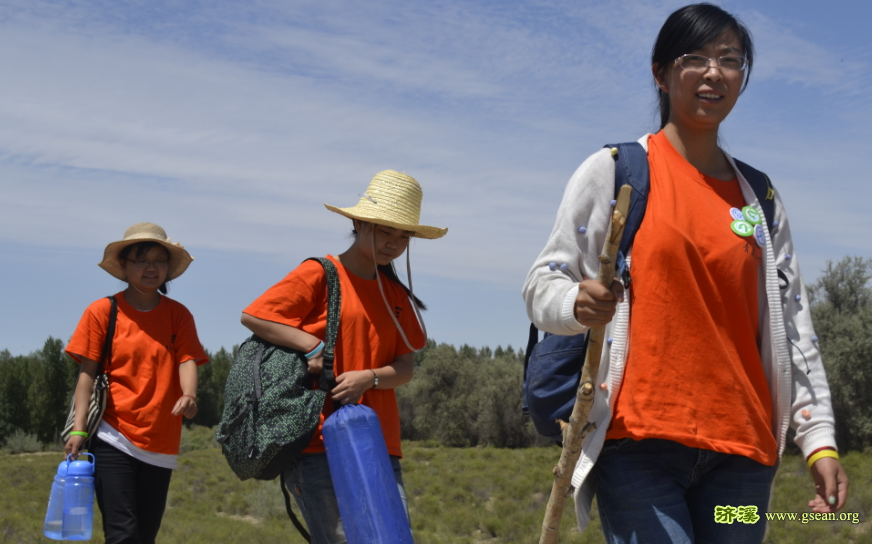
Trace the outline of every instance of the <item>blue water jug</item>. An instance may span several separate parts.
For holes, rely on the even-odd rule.
[[[80,453],[78,460],[69,463],[64,490],[63,517],[62,535],[64,540],[90,540],[92,535],[94,490],[94,469],[95,457],[89,453]],[[92,461],[81,460],[82,456],[90,456]]]
[[[413,544],[410,524],[402,502],[379,421],[375,412],[367,406],[350,404],[343,406],[325,420],[322,431],[329,467],[348,544]]]
[[[51,487],[51,491],[47,509],[43,532],[46,537],[56,540],[62,540],[63,506],[65,482],[67,474],[68,460],[64,460],[59,465]]]

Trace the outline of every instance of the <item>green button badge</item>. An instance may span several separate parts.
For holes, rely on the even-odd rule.
[[[754,207],[750,206],[746,206],[741,209],[746,221],[753,225],[760,224],[762,221],[758,211]]]
[[[752,235],[754,231],[754,227],[750,223],[746,221],[737,221],[739,220],[731,222],[731,229],[738,235],[743,237],[747,237]]]

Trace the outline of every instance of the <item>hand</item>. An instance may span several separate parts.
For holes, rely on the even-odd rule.
[[[65,453],[72,456],[72,460],[76,460],[79,453],[86,439],[85,437],[78,435],[72,435],[68,440],[65,445]]]
[[[183,415],[186,419],[191,419],[198,413],[198,408],[195,400],[189,396],[183,394],[176,403],[172,411],[173,416]]]
[[[837,459],[826,457],[818,460],[812,465],[810,472],[815,483],[816,497],[807,504],[814,512],[823,513],[832,513],[844,507],[847,499],[849,484],[848,478],[843,468]],[[830,504],[829,500],[830,496],[835,498],[834,504]]]
[[[322,352],[308,360],[308,373],[316,375],[321,373],[323,368],[323,349]]]
[[[349,371],[342,374],[336,378],[337,386],[332,389],[332,399],[340,404],[347,404],[355,402],[360,399],[365,391],[372,388],[374,383],[374,378],[372,370],[366,370],[362,371]]]
[[[581,324],[593,328],[603,327],[609,323],[615,314],[617,303],[623,301],[624,295],[623,284],[615,278],[610,290],[595,280],[585,280],[579,283],[578,295],[575,302],[574,313],[576,320]]]

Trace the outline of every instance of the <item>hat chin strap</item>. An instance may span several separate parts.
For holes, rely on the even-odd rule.
[[[427,333],[425,324],[414,298],[414,294],[412,286],[412,281],[410,263],[410,246],[407,246],[406,252],[407,256],[407,270],[410,294],[411,294],[410,301],[420,324],[421,324],[425,338],[425,345],[418,349],[414,348],[409,342],[386,297],[380,277],[378,266],[375,256],[376,256],[374,240],[375,238],[375,230],[373,227],[371,241],[373,258],[375,269],[376,277],[382,298],[385,303],[386,307],[406,346],[412,351],[416,353],[423,350],[427,344]]]

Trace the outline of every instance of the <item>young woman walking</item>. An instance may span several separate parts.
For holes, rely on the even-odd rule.
[[[87,307],[65,351],[82,366],[75,392],[75,421],[73,433],[65,445],[66,453],[76,456],[89,437],[95,460],[95,490],[107,544],[127,542],[153,543],[160,527],[172,471],[177,465],[183,417],[192,418],[197,414],[197,366],[208,361],[197,335],[193,317],[183,305],[165,296],[168,282],[182,275],[194,258],[179,244],[172,242],[160,226],[150,223],[138,223],[127,229],[123,239],[107,246],[100,266],[114,277],[127,283],[127,288],[114,296],[117,306],[117,315],[110,360],[105,362],[109,385],[107,407],[95,437],[86,433],[88,408],[110,318],[110,301],[104,297]]]
[[[615,161],[605,149],[585,160],[569,181],[551,237],[527,276],[524,292],[529,317],[542,330],[561,335],[584,334],[589,327],[607,326],[609,341],[597,379],[599,385],[591,415],[597,429],[586,437],[573,477],[580,526],[585,526],[594,493],[609,543],[759,542],[763,539],[772,483],[789,428],[795,429],[795,442],[806,456],[816,491],[808,506],[815,512],[834,512],[845,505],[849,483],[837,456],[830,396],[785,211],[777,191],[766,196],[775,202],[774,220],[767,225],[756,195],[728,153],[719,147],[719,129],[747,84],[754,58],[751,35],[736,18],[712,4],[694,4],[675,11],[663,25],[652,52],[652,72],[660,100],[661,130],[638,140],[647,150],[651,184],[646,211],[629,255],[631,284],[626,294],[618,281],[607,289],[595,280],[615,187]]]
[[[354,241],[348,249],[337,256],[327,255],[336,267],[340,281],[341,297],[340,327],[335,347],[334,369],[337,385],[325,402],[318,428],[305,452],[285,472],[286,482],[303,514],[315,544],[344,543],[345,539],[321,433],[323,422],[339,405],[358,402],[372,408],[379,418],[401,497],[408,513],[399,460],[402,455],[399,416],[394,390],[412,379],[415,351],[424,347],[426,340],[419,311],[425,307],[397,277],[392,262],[406,251],[408,268],[408,249],[412,237],[435,239],[444,236],[448,230],[419,224],[422,196],[421,188],[413,177],[388,169],[376,175],[357,205],[347,208],[325,207],[352,220]],[[327,319],[327,291],[324,270],[318,262],[306,261],[252,303],[242,314],[242,324],[265,341],[307,353],[310,374],[320,374]]]

